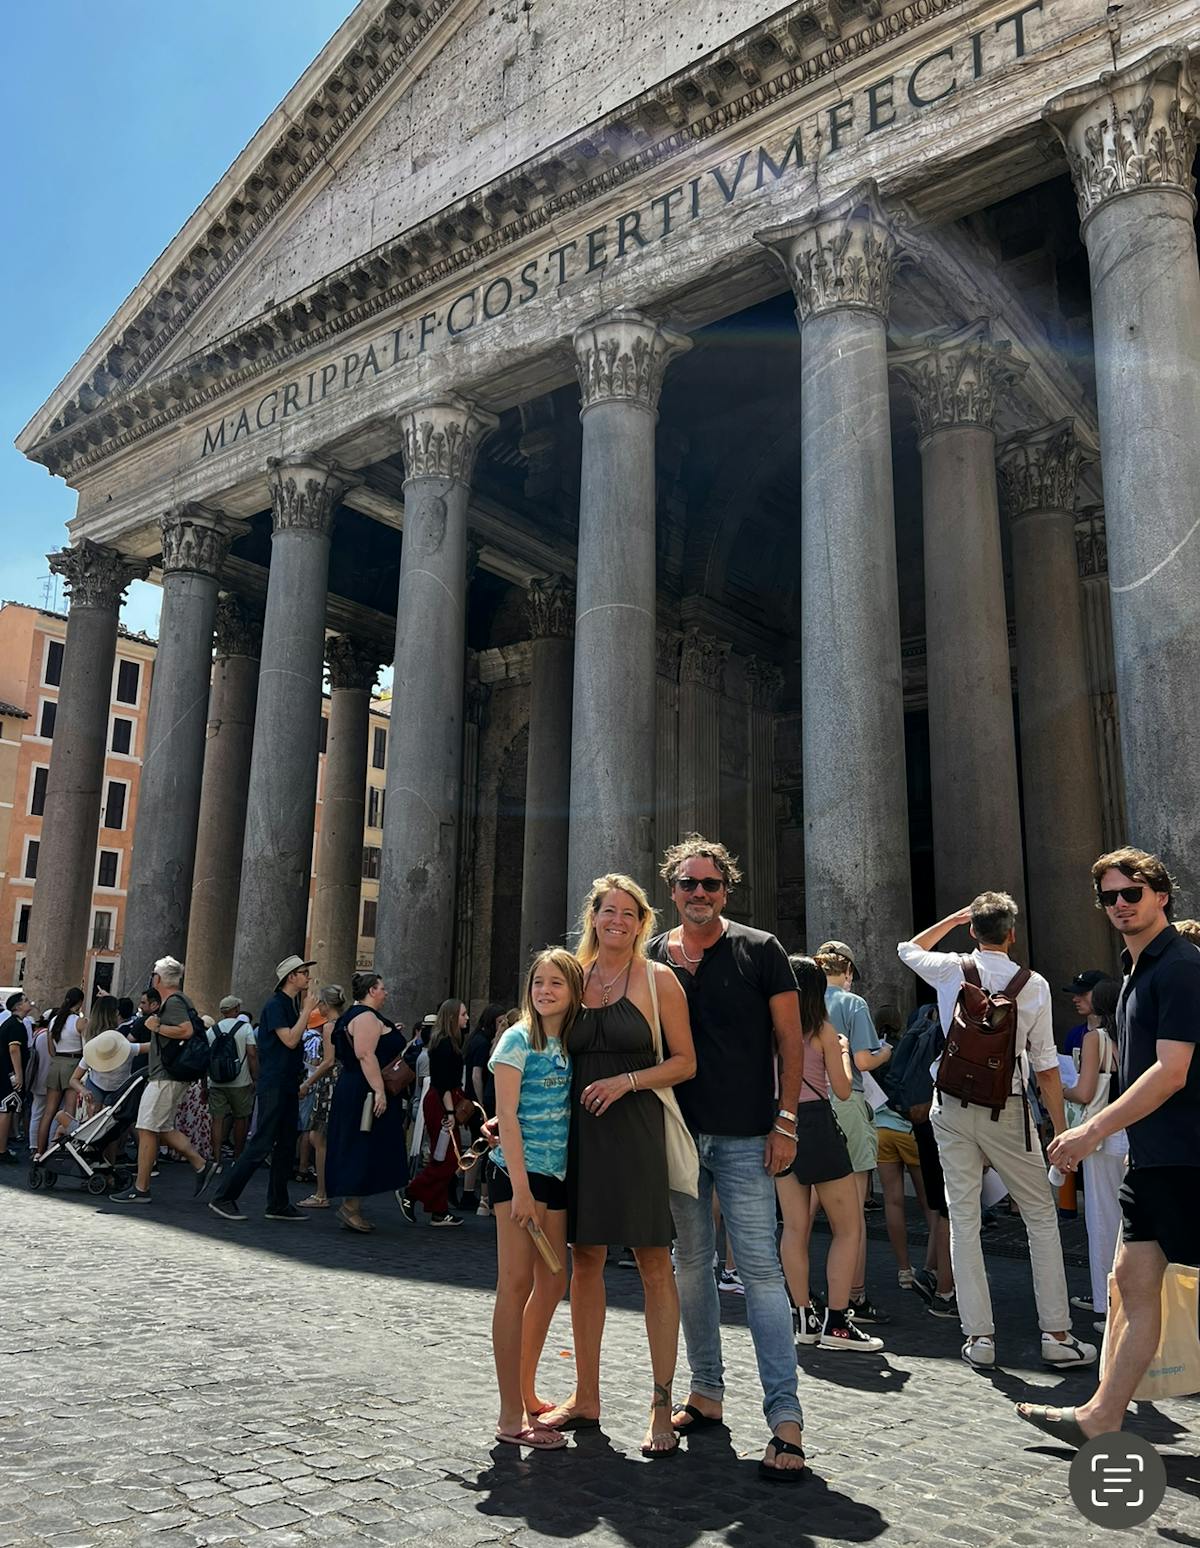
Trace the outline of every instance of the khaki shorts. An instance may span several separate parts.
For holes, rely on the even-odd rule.
[[[877,1127],[876,1132],[878,1143],[878,1164],[894,1163],[913,1168],[919,1167],[920,1159],[915,1138],[911,1133],[899,1131],[888,1127]]]
[[[150,1081],[145,1088],[141,1098],[135,1126],[142,1130],[162,1133],[176,1129],[176,1117],[179,1105],[188,1089],[190,1082],[160,1078]]]
[[[215,1118],[229,1118],[235,1120],[246,1120],[250,1118],[254,1103],[254,1086],[250,1084],[227,1086],[214,1085],[210,1083],[208,1091],[210,1117]]]
[[[835,1115],[846,1139],[852,1170],[856,1172],[868,1172],[874,1169],[877,1163],[879,1140],[869,1105],[862,1093],[855,1092],[845,1101],[832,1097]]]
[[[67,1092],[70,1088],[70,1080],[82,1059],[80,1053],[58,1053],[51,1059],[46,1078],[46,1091]]]

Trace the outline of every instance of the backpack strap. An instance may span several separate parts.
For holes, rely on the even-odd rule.
[[[978,968],[972,956],[965,955],[960,958],[961,969],[965,981],[977,988],[983,988]]]
[[[1023,966],[1005,986],[1004,992],[1015,1000],[1031,978],[1031,970]]]

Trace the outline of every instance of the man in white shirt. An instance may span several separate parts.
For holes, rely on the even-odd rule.
[[[1025,1083],[1031,1065],[1056,1136],[1066,1129],[1062,1088],[1053,1036],[1049,985],[1033,972],[1017,996],[1016,1064],[1010,1096],[995,1119],[990,1108],[936,1095],[930,1115],[943,1168],[950,1221],[951,1254],[961,1322],[966,1338],[962,1358],[975,1367],[993,1367],[996,1359],[993,1314],[980,1237],[983,1166],[992,1164],[1019,1208],[1028,1239],[1044,1362],[1053,1366],[1090,1365],[1097,1359],[1096,1347],[1070,1337],[1070,1312],[1057,1213],[1044,1159],[1026,1110]],[[977,945],[971,955],[984,991],[994,994],[1006,988],[1020,970],[1008,955],[1015,941],[1016,902],[1006,894],[986,891],[965,907],[898,946],[900,959],[936,991],[942,1028],[948,1034],[964,977],[962,956],[933,950],[952,929],[967,924]]]

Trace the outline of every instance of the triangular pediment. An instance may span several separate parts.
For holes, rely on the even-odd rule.
[[[664,139],[793,61],[811,58],[874,0],[798,0],[781,11],[777,0],[747,0],[700,20],[692,0],[629,0],[625,7],[598,11],[589,0],[363,0],[76,366],[18,438],[19,448],[58,471],[79,467],[155,426],[241,372],[301,349],[337,316],[462,255],[462,251],[568,187],[576,186]]]

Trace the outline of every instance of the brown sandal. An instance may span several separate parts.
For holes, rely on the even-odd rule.
[[[343,1205],[337,1210],[337,1216],[343,1227],[362,1234],[369,1234],[375,1229],[374,1225],[367,1221],[364,1217],[351,1214]]]

